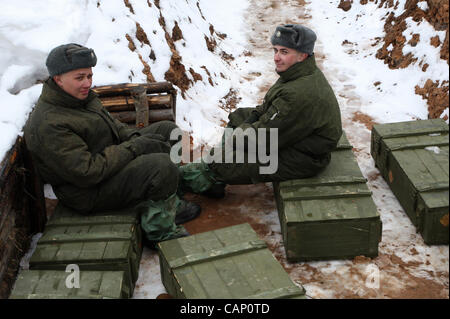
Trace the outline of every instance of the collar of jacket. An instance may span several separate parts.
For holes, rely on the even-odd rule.
[[[297,78],[307,76],[312,74],[316,68],[315,56],[313,55],[301,62],[296,63],[290,67],[290,68],[283,72],[279,73],[281,82],[285,83],[289,81],[294,80]]]
[[[67,93],[56,84],[52,78],[50,78],[44,82],[41,98],[43,101],[48,103],[70,108],[85,108],[91,101],[97,97],[97,94],[90,90],[87,98],[83,100],[78,99],[74,97]]]

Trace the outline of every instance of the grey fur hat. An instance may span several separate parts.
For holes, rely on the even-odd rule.
[[[304,26],[296,24],[287,24],[285,25],[277,26],[275,31],[271,38],[272,45],[279,45],[294,49],[300,52],[306,53],[309,55],[313,55],[314,45],[317,38],[316,34],[310,29]]]
[[[46,63],[47,68],[50,75],[51,76],[62,74],[76,69],[92,67],[96,66],[97,58],[95,53],[92,49],[73,43],[61,45],[51,50],[47,58]]]

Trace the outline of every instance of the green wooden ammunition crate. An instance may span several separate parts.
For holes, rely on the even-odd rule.
[[[135,213],[131,210],[103,212],[87,216],[79,215],[65,208],[60,206],[47,224],[45,229],[30,260],[30,269],[37,270],[65,270],[68,264],[77,264],[81,270],[114,271],[124,271],[130,297],[134,290],[134,285],[137,280],[142,249],[141,238],[141,230]]]
[[[305,298],[305,292],[303,287],[295,285],[267,247],[265,242],[260,239],[248,223],[238,225],[158,243],[162,281],[168,293],[176,298],[196,299],[223,299],[234,298],[256,299],[263,298],[267,299],[276,298]]]
[[[449,129],[447,124],[441,119],[414,121],[374,125],[371,140],[371,153],[377,167],[395,195],[426,244],[449,244],[449,238],[448,214],[449,210]]]
[[[123,271],[80,271],[79,276],[79,287],[68,288],[66,282],[67,278],[72,273],[59,270],[24,270],[18,276],[13,290],[9,298],[12,299],[111,299],[129,298],[129,288]]]
[[[378,211],[372,199],[370,191],[367,187],[366,180],[361,173],[350,146],[344,134],[336,151],[332,152],[331,161],[325,170],[313,177],[274,183],[274,190],[282,233],[286,256],[289,261],[303,261],[351,258],[361,255],[373,257],[378,256],[378,245],[381,240],[382,225]]]

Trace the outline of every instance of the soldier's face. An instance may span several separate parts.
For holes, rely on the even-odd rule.
[[[278,45],[273,46],[274,54],[274,60],[276,67],[276,71],[280,73],[285,71],[293,65],[298,62],[300,62],[306,59],[308,55],[300,52],[294,49],[293,49]]]
[[[88,96],[90,88],[92,84],[92,78],[93,74],[92,72],[92,68],[83,68],[79,69],[73,70],[63,74],[54,76],[55,81],[65,92],[78,99],[83,100]]]

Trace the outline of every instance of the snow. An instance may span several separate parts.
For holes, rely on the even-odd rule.
[[[426,75],[433,79],[448,80],[448,66],[446,62],[440,58],[440,47],[435,47],[430,44],[431,38],[435,36],[439,37],[441,43],[444,43],[446,31],[435,31],[432,25],[425,21],[415,22],[410,16],[405,20],[407,28],[403,33],[406,39],[406,44],[403,48],[403,54],[406,55],[412,53],[422,65],[426,63],[429,64],[430,71],[427,69]],[[420,34],[420,41],[414,47],[407,43],[413,38],[413,34]]]
[[[437,35],[442,43],[445,37],[445,31],[435,31],[427,21],[415,22],[408,17],[404,35],[409,42],[413,34],[420,33],[420,42],[414,47],[405,44],[404,53],[411,53],[419,59],[405,69],[392,70],[374,56],[383,43],[375,39],[383,36],[385,15],[392,10],[397,17],[403,13],[406,0],[399,0],[395,9],[369,2],[362,6],[359,1],[352,2],[352,9],[346,12],[337,8],[340,0],[318,1],[308,0],[301,9],[297,1],[282,0],[280,4],[269,1],[241,0],[160,1],[160,9],[152,1],[128,0],[134,10],[134,15],[124,4],[124,0],[48,1],[18,0],[14,1],[0,0],[0,51],[0,158],[4,156],[19,135],[42,89],[42,82],[48,75],[45,66],[46,55],[54,47],[63,43],[76,42],[95,49],[99,62],[94,69],[94,85],[147,81],[139,55],[150,67],[156,81],[164,81],[164,74],[169,68],[172,52],[165,39],[166,30],[170,37],[176,21],[183,33],[183,39],[174,42],[187,71],[191,68],[202,76],[202,80],[195,83],[190,73],[186,72],[193,83],[183,99],[180,93],[177,100],[177,124],[193,136],[195,144],[216,144],[222,133],[221,120],[227,120],[228,112],[217,105],[233,88],[241,99],[238,107],[251,107],[260,103],[264,94],[277,77],[274,71],[269,38],[276,24],[293,21],[305,23],[317,33],[316,53],[319,64],[337,95],[341,108],[344,128],[350,141],[355,146],[358,163],[368,183],[383,223],[383,240],[379,247],[382,254],[394,254],[405,262],[429,260],[429,264],[423,264],[410,271],[416,276],[429,278],[429,273],[447,272],[448,288],[448,246],[426,246],[381,177],[373,178],[378,172],[370,155],[370,131],[362,124],[351,120],[356,112],[367,114],[379,123],[427,119],[427,101],[413,92],[416,85],[422,86],[427,79],[449,81],[448,65],[440,57],[439,49],[430,45],[430,39]],[[160,280],[158,256],[145,248],[134,298],[155,298],[165,291]],[[308,262],[338,283],[346,282],[347,288],[365,296],[354,282],[344,280],[353,277],[355,268],[365,279],[371,271],[370,265],[353,265],[351,261]],[[271,227],[272,235],[265,239],[273,243],[281,243],[278,214],[274,211],[257,215]],[[317,298],[337,298],[336,293],[315,282],[305,285],[308,295]],[[206,48],[205,36],[211,37],[210,24],[215,31],[227,35],[224,39],[214,36],[217,46],[213,53]],[[145,31],[150,44],[141,43],[136,37],[137,22]],[[396,278],[384,273],[381,279],[401,288],[403,284]],[[134,53],[129,49],[126,34],[130,36],[136,47]],[[47,184],[44,192],[47,198],[56,198]],[[223,52],[233,55],[234,60],[226,61],[220,57]],[[425,0],[417,3],[423,11],[428,9]],[[214,85],[210,85],[204,65],[209,72]],[[165,20],[165,30],[158,21],[162,15]],[[421,70],[424,63],[430,64],[425,73]],[[149,57],[152,49],[156,57],[155,61]],[[22,262],[25,270],[29,253]],[[409,252],[413,248],[418,252],[413,255]],[[440,148],[430,148],[434,153]],[[449,114],[447,108],[442,116]]]
[[[336,10],[336,1],[318,2],[312,0],[309,4],[311,9],[310,14],[313,18],[311,23],[314,27],[323,48],[323,52],[327,58],[324,62],[324,69],[331,74],[338,75],[331,85],[338,91],[345,91],[345,87],[352,88],[350,98],[357,99],[362,104],[356,106],[361,112],[370,115],[377,123],[396,122],[427,118],[427,109],[426,100],[413,93],[416,85],[422,86],[427,79],[438,80],[448,80],[448,67],[445,61],[440,59],[439,49],[429,45],[431,36],[438,34],[440,38],[445,37],[445,32],[436,32],[428,22],[424,21],[418,25],[407,20],[408,27],[404,33],[408,40],[412,37],[411,33],[420,33],[421,39],[416,48],[405,46],[404,53],[411,52],[421,60],[430,65],[426,72],[422,72],[418,62],[404,69],[388,70],[384,62],[375,57],[376,51],[382,46],[381,42],[376,44],[375,38],[384,36],[384,19],[387,11],[380,9],[373,1],[363,6],[358,2],[353,3],[352,9],[346,12],[342,10]],[[404,10],[400,4],[396,12]],[[345,40],[351,43],[343,45]],[[411,91],[412,94],[404,94]],[[375,86],[377,82],[381,83]]]
[[[428,3],[425,1],[419,1],[417,4],[417,5],[421,10],[426,11],[429,9]]]

